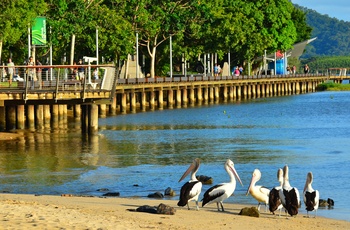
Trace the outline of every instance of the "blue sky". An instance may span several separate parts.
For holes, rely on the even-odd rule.
[[[331,17],[350,22],[350,0],[291,0],[292,3],[312,9],[322,14],[326,14]]]

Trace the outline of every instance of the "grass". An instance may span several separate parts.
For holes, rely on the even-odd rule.
[[[331,81],[320,84],[316,88],[316,90],[319,91],[350,91],[350,84],[343,84],[335,83]]]

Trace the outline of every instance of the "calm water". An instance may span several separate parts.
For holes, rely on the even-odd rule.
[[[168,110],[115,116],[99,120],[100,130],[99,134],[90,138],[82,136],[73,123],[69,129],[55,133],[35,133],[29,134],[19,142],[0,142],[0,191],[15,193],[55,194],[69,193],[78,194],[101,195],[98,189],[105,188],[112,192],[119,191],[122,197],[136,196],[145,197],[150,193],[158,191],[163,192],[168,187],[173,188],[178,194],[183,182],[177,182],[194,158],[201,158],[201,165],[197,175],[205,175],[213,177],[214,183],[227,182],[229,178],[223,167],[225,161],[229,158],[235,162],[236,169],[242,179],[243,185],[238,184],[234,196],[225,201],[232,203],[245,203],[253,205],[258,203],[250,196],[244,196],[253,171],[257,167],[262,173],[262,179],[257,183],[269,187],[277,186],[276,171],[288,163],[290,171],[290,183],[302,192],[308,171],[312,171],[314,175],[313,187],[319,190],[322,199],[332,198],[335,202],[334,209],[319,209],[318,215],[350,221],[350,201],[347,197],[350,191],[348,180],[350,160],[350,92],[324,92],[303,95],[256,99],[237,103],[217,104],[193,108]],[[202,194],[210,186],[204,185]],[[304,204],[300,210],[304,213]]]

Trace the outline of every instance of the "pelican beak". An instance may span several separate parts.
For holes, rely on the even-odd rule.
[[[236,168],[230,167],[229,166],[230,169],[233,173],[236,178],[240,183],[243,187],[243,185],[242,182],[238,174],[235,169]]]
[[[255,181],[255,176],[253,175],[251,179],[251,181],[246,193],[246,195],[247,197],[250,192],[250,190]]]
[[[194,163],[192,163],[182,176],[178,182],[182,181],[195,167]]]

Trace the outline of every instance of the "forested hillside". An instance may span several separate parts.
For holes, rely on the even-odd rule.
[[[313,10],[304,7],[296,6],[306,13],[307,22],[313,29],[312,33],[312,37],[318,37],[315,41],[311,43],[307,46],[307,51],[303,54],[302,58],[308,58],[318,56],[350,56],[350,22],[348,22],[334,18],[332,18],[327,15],[323,15]]]

